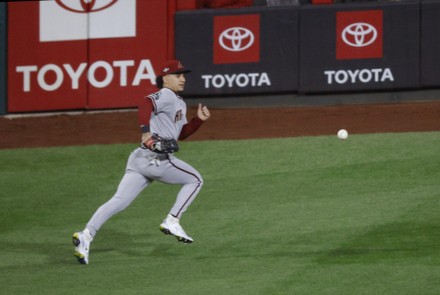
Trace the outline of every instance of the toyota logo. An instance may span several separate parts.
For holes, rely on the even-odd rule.
[[[222,32],[219,37],[219,42],[222,48],[226,50],[235,52],[247,50],[254,42],[254,37],[253,33],[249,30],[245,28],[241,27],[234,27],[227,29]]]
[[[344,42],[350,46],[357,47],[364,47],[369,45],[373,43],[377,38],[378,34],[376,28],[371,25],[367,23],[355,23],[346,27],[342,32],[342,38]]]
[[[84,13],[95,12],[103,10],[115,4],[118,0],[55,0],[56,3],[63,8],[69,11],[77,13]]]

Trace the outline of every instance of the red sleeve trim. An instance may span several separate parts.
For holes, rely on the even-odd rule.
[[[188,123],[184,125],[181,132],[179,136],[179,140],[184,140],[198,130],[200,126],[205,122],[196,116]]]
[[[139,103],[138,108],[138,122],[141,128],[141,132],[145,133],[144,130],[149,129],[151,114],[154,108],[152,100],[148,97],[144,97]]]

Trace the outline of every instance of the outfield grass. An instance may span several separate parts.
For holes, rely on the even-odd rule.
[[[173,203],[179,187],[153,183],[129,208],[106,223],[92,244],[89,265],[79,265],[74,258],[70,234],[82,229],[96,208],[112,196],[123,173],[127,157],[135,145],[113,145],[35,149],[0,150],[1,224],[0,294],[178,294],[222,295],[275,294],[440,294],[440,132],[354,135],[344,142],[334,136],[304,137],[284,139],[183,142],[178,156],[190,163],[202,173],[206,185],[182,220],[183,226],[196,241],[191,245],[178,244],[175,239],[161,234],[157,227]]]

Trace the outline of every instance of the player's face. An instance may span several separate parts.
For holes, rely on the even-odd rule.
[[[184,74],[170,74],[163,77],[163,86],[172,90],[175,92],[179,92],[184,90],[184,88],[186,80]]]

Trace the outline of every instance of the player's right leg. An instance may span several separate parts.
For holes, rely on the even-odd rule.
[[[136,198],[141,192],[149,183],[148,179],[147,179],[142,175],[136,172],[132,171],[127,171],[122,179],[114,196],[100,207],[98,209],[94,214],[86,226],[90,231],[91,235],[94,236],[104,223],[113,216],[127,208]]]
[[[74,254],[81,264],[88,264],[89,258],[88,260],[90,245],[96,233],[106,221],[116,214],[122,211],[129,206],[145,187],[149,184],[149,180],[142,175],[129,169],[122,179],[115,194],[111,199],[101,206],[98,209],[87,224],[85,229],[81,232],[74,233],[73,238],[73,244],[76,246]]]

